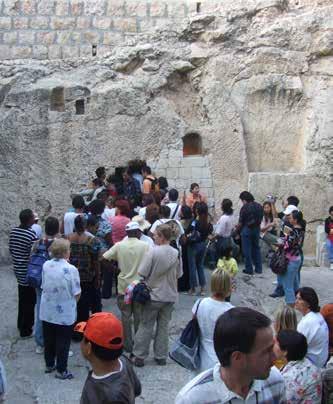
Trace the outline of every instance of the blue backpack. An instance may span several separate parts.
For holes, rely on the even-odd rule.
[[[26,280],[29,286],[36,288],[40,288],[42,281],[42,272],[43,266],[46,261],[50,259],[48,249],[53,241],[49,242],[47,241],[40,241],[36,251],[31,256],[30,261],[28,265]]]

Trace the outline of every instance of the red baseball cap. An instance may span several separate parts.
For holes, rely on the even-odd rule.
[[[122,324],[118,318],[111,313],[107,312],[99,312],[91,315],[87,322],[81,322],[76,325],[74,329],[75,331],[83,333],[84,337],[97,345],[108,349],[115,350],[119,349],[123,347],[123,329]]]

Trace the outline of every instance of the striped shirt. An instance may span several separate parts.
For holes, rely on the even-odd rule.
[[[31,250],[34,241],[37,241],[38,239],[35,232],[29,228],[16,227],[11,230],[9,240],[9,250],[13,260],[14,272],[17,279],[19,285],[27,286],[26,279],[27,269],[30,258]]]
[[[203,372],[187,384],[182,389],[178,394],[175,401],[176,404],[239,404],[243,403],[250,404],[286,404],[285,393],[285,388],[283,379],[277,368],[273,367],[268,378],[264,380],[254,380],[247,396],[246,400],[227,388],[221,377],[220,372],[220,364],[216,364],[214,368],[208,370]]]

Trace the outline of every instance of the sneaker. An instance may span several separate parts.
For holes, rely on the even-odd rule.
[[[36,354],[43,354],[44,352],[44,347],[37,345],[36,350],[35,349]]]
[[[134,365],[137,367],[144,367],[144,360],[137,357],[135,357],[134,361]]]
[[[242,272],[245,274],[250,275],[254,275],[253,271],[252,273],[247,271],[244,269]]]
[[[21,340],[25,340],[30,339],[33,337],[33,334],[29,334],[31,335],[24,335],[22,336],[21,334],[20,338]]]
[[[73,351],[70,350],[68,354],[68,357],[72,357],[73,355]]]
[[[56,371],[55,378],[63,380],[69,379],[73,379],[73,377],[74,377],[72,373],[67,370],[61,373]]]
[[[275,292],[271,293],[273,294],[269,294],[270,297],[275,298],[284,297],[279,294]]]
[[[157,364],[157,365],[161,366],[165,366],[166,364],[166,359],[160,359],[154,358],[154,359]]]
[[[277,285],[278,283],[278,281],[276,280],[272,282],[273,285]]]
[[[51,373],[56,370],[56,367],[54,366],[50,367],[46,367],[45,369],[45,373]]]

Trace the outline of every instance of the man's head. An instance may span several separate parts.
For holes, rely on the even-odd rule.
[[[151,175],[151,168],[148,166],[144,166],[142,169],[142,174],[144,177],[148,175]]]
[[[83,339],[81,343],[81,351],[84,358],[91,362],[108,362],[116,360],[121,356],[123,349],[123,330],[121,322],[119,321],[117,317],[110,313],[102,312],[91,315],[87,322],[81,322],[76,325],[75,331],[83,333]]]
[[[140,239],[140,238],[142,234],[139,223],[135,221],[130,221],[125,227],[126,232],[128,237],[131,238],[135,238]]]
[[[171,189],[168,194],[169,198],[169,201],[172,202],[177,202],[179,194],[177,190],[175,189]]]
[[[92,215],[98,216],[103,214],[105,207],[105,203],[101,200],[98,199],[94,200],[90,203],[88,208]]]
[[[102,180],[103,181],[105,180],[106,176],[106,171],[105,167],[98,167],[95,172],[97,177],[98,178]]]
[[[132,177],[132,170],[128,167],[124,169],[122,173],[122,177],[124,182],[125,182],[129,181]]]
[[[237,307],[229,310],[219,317],[216,323],[214,334],[214,346],[216,354],[223,368],[232,368],[235,373],[241,374],[251,379],[265,379],[268,377],[275,358],[273,351],[274,344],[273,337],[273,332],[271,326],[271,320],[264,315],[252,309],[243,307]]]
[[[59,228],[60,228],[59,224],[59,220],[55,217],[51,217],[51,216],[47,218],[45,222],[45,232],[46,236],[48,236],[53,237],[59,233]]]
[[[72,200],[72,207],[76,210],[83,210],[85,207],[85,203],[84,198],[80,195],[76,195]]]
[[[288,205],[286,206],[291,205],[298,207],[299,203],[299,199],[295,196],[289,196],[286,200],[287,204]]]
[[[87,221],[87,230],[91,233],[95,235],[97,233],[99,226],[99,221],[97,217],[93,215],[89,215]]]
[[[20,223],[22,227],[31,227],[34,223],[35,218],[34,217],[33,211],[30,209],[25,209],[20,212],[19,217]]]
[[[254,197],[253,196],[250,192],[246,191],[243,191],[239,196],[239,198],[243,204],[249,203],[254,201]]]
[[[160,214],[161,218],[165,218],[166,219],[170,218],[170,215],[171,211],[170,207],[166,206],[167,205],[162,205],[160,208]]]

